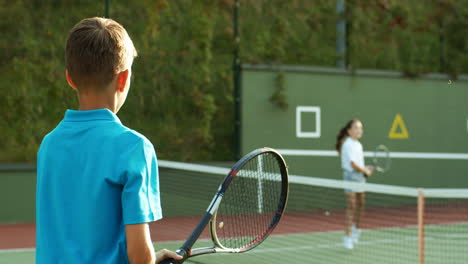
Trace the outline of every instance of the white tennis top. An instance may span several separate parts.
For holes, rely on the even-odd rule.
[[[351,166],[351,161],[352,161],[357,165],[361,167],[364,167],[364,157],[362,144],[357,140],[353,140],[351,137],[347,137],[344,142],[341,148],[341,165],[344,170],[350,171],[354,171],[354,170]]]

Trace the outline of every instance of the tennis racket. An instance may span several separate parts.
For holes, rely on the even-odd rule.
[[[176,264],[182,263],[188,258],[204,254],[219,253],[241,253],[251,250],[264,241],[278,224],[285,210],[288,194],[288,176],[287,167],[283,158],[278,152],[270,148],[260,148],[251,152],[239,160],[232,168],[221,184],[203,216],[193,232],[185,242],[176,252],[184,258],[182,260],[166,259],[160,263],[167,264],[171,263]],[[191,248],[207,225],[209,225],[211,237],[213,243],[213,247]]]
[[[376,171],[382,173],[386,172],[390,169],[391,165],[390,153],[388,148],[384,145],[378,145],[375,150],[373,159],[373,163]]]

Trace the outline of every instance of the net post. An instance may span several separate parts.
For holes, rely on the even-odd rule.
[[[336,30],[337,34],[336,39],[336,52],[338,56],[336,63],[337,68],[346,69],[347,63],[346,59],[347,57],[346,51],[347,41],[347,31],[346,0],[338,0],[336,6],[336,13],[339,19],[336,23]]]
[[[425,202],[424,193],[422,188],[419,188],[418,191],[418,213],[417,211],[418,217],[418,228],[419,256],[419,264],[424,264],[424,244],[425,246],[424,237],[424,214]]]
[[[241,94],[241,72],[240,49],[240,43],[239,22],[239,18],[240,0],[234,0],[233,17],[234,39],[233,64],[233,80],[234,112],[234,157],[236,160],[241,158]]]
[[[105,0],[105,18],[109,18],[110,17],[109,12],[110,2],[109,4],[110,0]]]

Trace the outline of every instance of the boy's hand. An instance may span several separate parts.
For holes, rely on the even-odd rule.
[[[156,264],[157,264],[166,259],[171,258],[177,260],[181,260],[183,257],[172,251],[166,249],[162,249],[162,250],[156,252]]]

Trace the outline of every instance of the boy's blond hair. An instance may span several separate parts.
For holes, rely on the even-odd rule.
[[[125,29],[118,23],[111,19],[96,17],[82,20],[72,28],[67,39],[65,60],[67,69],[70,77],[78,90],[86,88],[102,89],[108,86],[118,73],[130,68],[134,57],[136,57],[137,53],[133,44]]]

